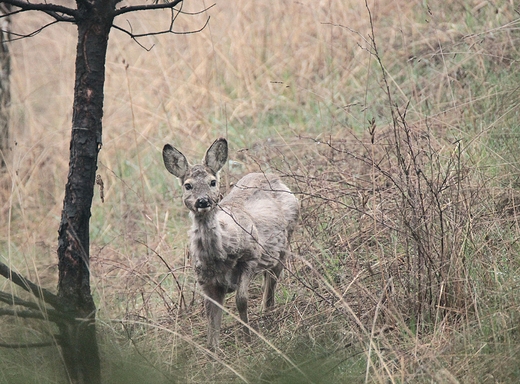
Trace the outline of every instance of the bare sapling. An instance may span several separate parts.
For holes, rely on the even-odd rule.
[[[190,165],[184,155],[169,144],[164,145],[163,158],[167,170],[180,179],[183,187],[183,199],[185,206],[189,209],[193,224],[190,235],[191,241],[190,249],[197,280],[205,296],[205,310],[208,321],[208,346],[212,351],[218,348],[222,314],[222,307],[226,293],[236,292],[236,305],[241,319],[246,340],[250,341],[247,309],[248,303],[248,287],[255,274],[263,273],[264,277],[263,309],[267,310],[274,305],[274,293],[277,282],[284,267],[284,262],[289,252],[289,244],[299,216],[299,202],[291,191],[276,175],[260,173],[250,173],[239,180],[229,194],[220,201],[219,172],[228,160],[228,143],[223,137],[215,141],[206,152],[201,164]]]

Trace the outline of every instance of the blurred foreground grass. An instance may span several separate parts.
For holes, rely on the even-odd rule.
[[[144,38],[148,52],[115,30],[110,36],[105,99],[104,137],[98,172],[105,182],[105,203],[96,191],[91,220],[92,286],[99,312],[98,316],[106,382],[250,382],[254,383],[407,382],[514,382],[520,380],[519,303],[520,274],[518,209],[519,51],[518,13],[511,1],[420,2],[367,2],[350,0],[311,2],[265,1],[218,4],[205,15],[178,17],[177,31],[197,30],[210,14],[210,26],[198,34]],[[280,172],[300,198],[303,218],[293,245],[294,255],[279,286],[276,310],[268,314],[259,313],[260,278],[251,287],[252,326],[263,336],[247,346],[237,335],[238,323],[229,314],[224,318],[223,349],[217,358],[205,350],[205,321],[187,252],[188,217],[180,202],[177,182],[163,169],[160,151],[166,141],[176,145],[190,158],[201,157],[204,149],[218,135],[230,140],[232,163],[224,176],[230,183],[246,172],[259,169]],[[13,148],[7,172],[1,175],[0,206],[0,259],[51,290],[57,284],[56,237],[67,170],[72,99],[75,34],[73,26],[57,25],[32,38],[13,42]],[[65,382],[57,347],[39,349],[1,350],[0,382]],[[51,340],[56,330],[18,318],[1,318],[2,342],[34,342]],[[117,21],[144,32],[167,20],[167,15],[152,13]],[[29,31],[41,22],[41,16],[24,14],[14,19],[14,27]],[[183,10],[196,11],[209,4],[191,1]],[[0,281],[1,291],[15,291],[7,281]],[[234,300],[228,299],[229,311],[235,313]]]

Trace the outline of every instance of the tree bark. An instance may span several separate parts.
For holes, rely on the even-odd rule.
[[[10,17],[8,16],[0,19],[0,169],[4,168],[6,164],[7,150],[9,146],[9,107],[11,99],[10,90],[10,75],[11,69],[9,48],[7,42],[9,38],[10,24]],[[9,13],[11,9],[10,4],[0,4],[0,15],[5,15]]]
[[[76,56],[74,97],[69,167],[58,237],[58,261],[59,277],[57,298],[44,290],[35,288],[33,284],[13,273],[0,263],[0,273],[22,287],[51,304],[60,314],[54,321],[58,324],[60,332],[58,339],[62,349],[63,359],[71,382],[81,384],[96,384],[101,382],[99,351],[96,336],[96,307],[90,290],[89,245],[89,226],[99,151],[101,147],[105,72],[105,64],[109,35],[115,17],[131,12],[164,9],[171,9],[171,23],[168,28],[145,34],[134,34],[118,26],[119,30],[126,33],[139,44],[137,39],[146,35],[173,33],[173,24],[180,11],[172,11],[183,0],[172,0],[132,6],[124,6],[116,10],[116,5],[122,0],[76,0],[76,9],[45,1],[15,0],[0,0],[0,7],[15,7],[13,14],[28,11],[41,11],[56,19],[24,37],[30,36],[57,22],[74,22],[78,29],[78,42]],[[0,117],[0,152],[3,141],[1,121]],[[8,9],[0,8],[0,12]],[[0,88],[0,103],[2,95]]]
[[[78,1],[77,4],[80,17],[77,21],[78,38],[71,140],[69,170],[59,231],[58,247],[59,271],[58,294],[66,311],[77,320],[63,323],[60,327],[60,340],[70,380],[76,383],[100,383],[100,362],[96,334],[95,319],[96,309],[90,288],[89,251],[89,223],[97,166],[98,152],[101,148],[103,104],[104,98],[105,63],[109,34],[112,23],[114,2],[104,0]]]

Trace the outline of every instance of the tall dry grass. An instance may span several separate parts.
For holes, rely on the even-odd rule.
[[[423,382],[504,382],[518,380],[518,227],[517,216],[518,180],[516,146],[519,80],[514,71],[518,56],[518,23],[513,2],[375,2],[333,0],[316,2],[263,1],[217,4],[201,16],[180,15],[175,28],[180,32],[198,29],[211,15],[209,26],[200,33],[141,38],[146,50],[118,31],[111,32],[106,69],[104,133],[98,173],[104,181],[104,203],[96,190],[91,222],[92,287],[98,310],[106,382]],[[249,346],[239,338],[232,299],[223,323],[223,351],[217,356],[205,351],[205,321],[186,246],[189,221],[179,199],[180,189],[163,168],[160,151],[165,142],[175,143],[190,158],[198,157],[216,136],[227,136],[232,147],[230,168],[224,176],[229,183],[250,170],[278,171],[297,193],[302,205],[301,223],[278,295],[276,309],[268,314],[259,313],[260,281],[252,283],[251,323],[258,334]],[[75,31],[72,25],[59,25],[12,44],[13,61],[12,150],[0,193],[0,258],[48,289],[56,286],[56,237],[66,176],[72,102]],[[0,381],[12,382],[15,372],[28,382],[62,382],[58,348],[39,350],[6,350]],[[52,339],[53,328],[11,318],[2,320],[2,342]],[[168,23],[168,14],[152,13],[129,16],[117,24],[141,33]],[[15,19],[14,26],[25,33],[41,24],[43,16],[24,14]],[[192,13],[212,4],[204,2],[186,2],[184,10]],[[1,290],[14,290],[3,280]]]

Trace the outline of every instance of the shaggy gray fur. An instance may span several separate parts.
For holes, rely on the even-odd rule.
[[[259,173],[251,173],[241,178],[229,194],[219,203],[219,182],[218,173],[227,161],[228,153],[227,141],[221,137],[215,141],[206,152],[202,164],[191,166],[182,153],[168,144],[163,148],[163,160],[168,171],[179,178],[183,185],[183,200],[190,213],[193,223],[191,234],[191,253],[198,281],[205,295],[205,307],[208,320],[208,347],[213,350],[217,349],[222,315],[222,307],[226,293],[236,291],[236,305],[243,323],[246,339],[250,339],[247,310],[248,288],[251,279],[256,273],[264,272],[263,310],[269,309],[274,303],[274,292],[277,281],[284,267],[284,261],[289,251],[289,242],[299,217],[299,203],[293,193],[274,175]]]

